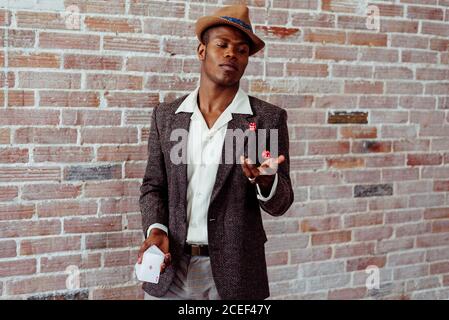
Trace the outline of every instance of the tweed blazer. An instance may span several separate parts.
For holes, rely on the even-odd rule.
[[[272,198],[265,202],[258,199],[256,187],[244,175],[240,163],[226,161],[223,143],[222,161],[219,165],[208,211],[208,241],[211,266],[214,279],[220,297],[225,300],[242,299],[264,299],[270,296],[264,245],[267,240],[261,216],[261,209],[273,216],[282,216],[293,203],[294,197],[289,171],[290,165],[287,120],[287,112],[283,109],[249,95],[253,115],[232,113],[232,118],[227,125],[227,129],[236,129],[247,130],[250,123],[256,123],[256,129],[278,129],[278,155],[285,155],[285,161],[278,166],[278,182],[276,191]],[[171,148],[180,141],[170,141],[171,132],[176,129],[189,130],[191,113],[184,112],[174,113],[187,95],[184,95],[169,103],[160,103],[153,109],[148,144],[148,158],[139,200],[142,217],[142,224],[144,235],[151,224],[160,223],[168,226],[169,250],[172,255],[172,263],[161,275],[158,284],[144,282],[142,287],[148,294],[158,297],[165,295],[176,273],[186,240],[187,232],[187,163],[174,164],[170,159]],[[234,153],[248,155],[246,151],[249,138],[245,137],[243,150],[234,142]],[[267,131],[267,141],[271,134]]]

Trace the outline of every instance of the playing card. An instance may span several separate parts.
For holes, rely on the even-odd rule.
[[[164,260],[164,253],[155,245],[153,245],[144,252],[142,262],[141,264],[136,263],[135,268],[136,275],[139,281],[148,282],[157,284],[159,280],[160,272],[160,267]]]

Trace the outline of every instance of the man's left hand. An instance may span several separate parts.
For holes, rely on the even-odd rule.
[[[251,183],[257,183],[261,190],[262,194],[266,194],[269,193],[273,184],[275,176],[274,175],[277,171],[278,165],[285,161],[285,157],[282,155],[276,158],[269,158],[264,161],[259,167],[252,163],[251,159],[246,158],[242,155],[240,158],[242,169],[245,176],[250,179]]]

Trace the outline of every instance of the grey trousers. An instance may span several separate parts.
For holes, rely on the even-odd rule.
[[[221,300],[216,288],[212,273],[210,262],[210,257],[206,256],[192,256],[184,254],[180,262],[180,268],[178,268],[173,281],[170,286],[168,291],[164,297],[155,297],[150,295],[145,292],[144,300]]]

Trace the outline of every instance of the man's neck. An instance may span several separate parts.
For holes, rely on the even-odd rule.
[[[214,83],[206,81],[200,81],[200,86],[197,99],[198,105],[202,113],[221,113],[230,105],[238,91],[239,87],[239,82],[235,86],[227,87],[218,86]]]

